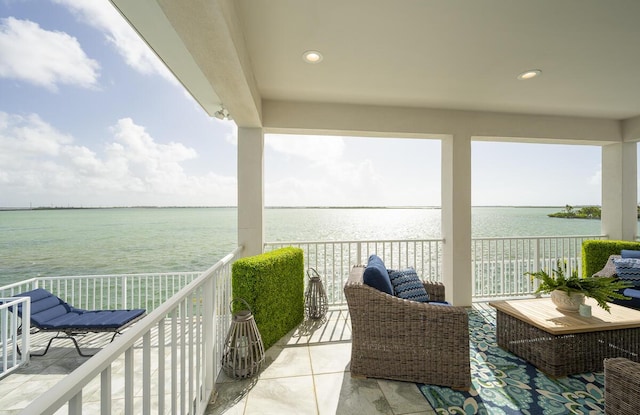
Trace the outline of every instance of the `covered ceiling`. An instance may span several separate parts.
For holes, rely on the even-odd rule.
[[[636,0],[207,0],[142,0],[138,1],[111,0],[211,116],[224,104],[239,126],[263,126],[263,105],[270,102],[483,112],[510,114],[582,117],[612,120],[625,120],[640,116],[640,1]],[[323,60],[314,64],[303,61],[303,53],[309,50],[320,51]],[[529,80],[517,80],[518,74],[531,69],[541,70],[541,75]]]

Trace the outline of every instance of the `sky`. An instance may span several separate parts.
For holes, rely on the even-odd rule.
[[[235,123],[209,117],[106,0],[0,0],[0,207],[211,206],[235,206],[237,202],[237,144]],[[347,137],[320,137],[285,135],[265,135],[265,206],[441,206],[440,142],[435,140]],[[477,206],[529,206],[600,205],[601,150],[595,146],[543,145],[513,143],[472,142],[472,205]]]

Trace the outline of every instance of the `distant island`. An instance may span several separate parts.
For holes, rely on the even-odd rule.
[[[601,219],[601,207],[597,206],[591,206],[581,207],[576,210],[573,206],[566,204],[564,211],[548,214],[549,217],[559,218],[582,219]],[[640,218],[640,204],[637,209],[638,211],[638,218]]]

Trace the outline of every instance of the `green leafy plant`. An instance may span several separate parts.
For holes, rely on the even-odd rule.
[[[556,269],[549,274],[544,270],[524,273],[540,280],[540,284],[536,292],[539,293],[550,293],[555,290],[560,290],[566,292],[569,296],[573,293],[582,293],[586,296],[594,299],[600,307],[609,312],[610,312],[610,307],[607,302],[616,299],[628,300],[629,298],[619,293],[618,291],[633,286],[628,282],[619,280],[615,277],[579,277],[576,269],[573,270],[570,276],[566,276],[566,264],[558,260]]]

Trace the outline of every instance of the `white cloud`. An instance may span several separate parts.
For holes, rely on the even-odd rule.
[[[105,0],[96,1],[58,0],[51,0],[55,3],[64,6],[76,16],[80,22],[88,24],[103,32],[108,42],[112,44],[130,67],[143,74],[158,74],[173,82],[177,82],[172,74],[134,30],[130,26],[109,1]]]
[[[265,144],[288,159],[277,161],[289,165],[288,172],[296,168],[296,174],[277,178],[266,183],[266,204],[272,206],[324,206],[328,205],[339,206],[367,205],[372,206],[394,204],[388,200],[392,196],[381,198],[379,193],[370,190],[390,186],[384,171],[379,171],[371,160],[365,157],[354,159],[345,158],[346,145],[344,137],[292,135],[268,135],[265,139]],[[299,169],[292,166],[296,160],[301,161],[306,167]],[[276,163],[276,160],[267,160],[266,164]]]
[[[227,125],[231,125],[232,126],[231,131],[230,131],[224,136],[224,140],[234,146],[237,147],[238,141],[238,131],[237,126],[235,123],[227,121],[220,121],[214,118],[214,122],[223,123]]]
[[[343,137],[325,136],[293,135],[285,135],[273,134],[267,136],[264,143],[280,153],[295,157],[300,157],[312,161],[313,163],[320,164],[332,163],[339,159],[343,156],[345,144]]]
[[[602,181],[602,175],[601,166],[599,166],[599,169],[591,176],[589,180],[589,184],[595,186],[600,186]]]
[[[43,30],[38,24],[31,21],[10,17],[0,19],[0,77],[17,79],[45,87],[51,90],[57,90],[58,84],[74,85],[87,88],[95,87],[98,76],[99,65],[95,60],[89,59],[82,49],[77,39],[63,32]]]
[[[112,128],[113,137],[109,138],[104,148],[97,151],[73,143],[73,137],[58,131],[35,114],[26,117],[0,112],[0,206],[51,205],[68,206],[170,205],[193,206],[236,205],[236,179],[209,172],[202,175],[188,175],[181,164],[198,156],[196,151],[179,143],[162,144],[155,141],[142,126],[137,125],[129,118],[120,119]]]

